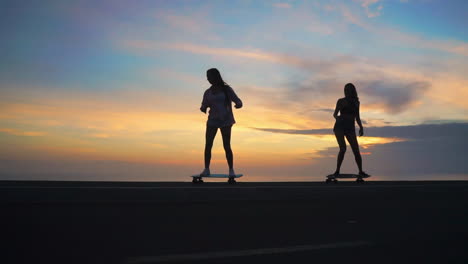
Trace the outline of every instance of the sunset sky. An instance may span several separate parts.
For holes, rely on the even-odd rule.
[[[343,86],[349,82],[355,83],[361,102],[361,115],[365,128],[365,136],[360,138],[364,170],[378,179],[468,179],[468,0],[449,0],[249,1],[45,1],[3,1],[0,6],[0,179],[188,181],[191,175],[202,171],[206,115],[199,111],[203,93],[210,86],[206,79],[206,69],[218,68],[226,82],[230,84],[244,103],[244,108],[233,111],[237,122],[233,128],[232,142],[236,171],[245,174],[244,181],[315,181],[334,171],[338,147],[331,129],[334,123],[332,115],[336,100],[343,96]],[[212,173],[228,173],[221,138],[218,134],[213,150]],[[346,153],[343,172],[357,172],[351,150]]]

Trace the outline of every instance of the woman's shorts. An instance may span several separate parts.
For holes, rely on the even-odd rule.
[[[211,127],[215,127],[218,128],[232,126],[233,124],[233,122],[229,120],[210,119],[209,119],[208,118],[207,125],[207,126]]]
[[[354,135],[356,134],[355,129],[355,119],[345,118],[338,116],[336,119],[336,121],[333,130],[336,134],[338,132],[342,132],[346,135]]]

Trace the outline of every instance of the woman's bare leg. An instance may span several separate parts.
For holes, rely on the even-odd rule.
[[[229,169],[233,169],[233,154],[230,143],[231,139],[231,130],[232,126],[229,126],[220,128],[221,130],[221,132],[223,141],[223,145],[225,152],[227,161],[229,168]]]
[[[356,135],[354,134],[350,134],[352,135],[346,135],[346,137],[352,149],[355,159],[357,165],[359,170],[359,174],[363,172],[362,167],[362,158],[360,153],[359,146]]]
[[[214,127],[211,127],[207,126],[206,129],[205,139],[206,139],[205,143],[204,160],[205,165],[205,169],[209,169],[210,165],[211,157],[211,151],[213,144],[214,139],[217,133],[218,128]]]
[[[336,169],[335,174],[339,174],[340,173],[340,169],[346,152],[346,144],[343,131],[337,131],[339,130],[335,131],[335,135],[340,149],[338,154],[337,161],[337,165]]]

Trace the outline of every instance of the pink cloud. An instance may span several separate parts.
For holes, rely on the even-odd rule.
[[[243,49],[223,48],[206,46],[188,43],[174,42],[176,43],[163,43],[155,41],[149,41],[141,40],[137,41],[132,40],[123,42],[123,46],[139,52],[165,50],[174,50],[187,52],[195,54],[203,54],[217,56],[236,58],[243,58],[266,62],[275,63],[291,66],[301,69],[309,70],[313,70],[318,73],[327,74],[331,72],[347,70],[351,69],[358,58],[353,58],[349,56],[338,56],[328,60],[322,60],[310,57],[302,57],[279,53],[267,52],[257,49]]]
[[[398,43],[398,45],[409,45],[420,48],[436,50],[459,55],[468,56],[468,44],[464,42],[453,40],[430,40],[422,36],[406,33],[390,27],[377,27],[362,19],[358,14],[354,13],[342,4],[339,9],[343,17],[347,22],[358,26],[368,31],[391,41]],[[375,1],[377,0],[362,0],[366,3]]]
[[[263,61],[282,63],[297,66],[302,66],[305,62],[303,59],[292,56],[270,53],[257,50],[247,50],[227,48],[218,48],[186,43],[164,43],[148,41],[127,41],[123,44],[128,47],[133,48],[148,50],[168,49],[173,50],[178,50],[198,54],[203,54],[219,56],[224,56],[248,58]]]
[[[291,5],[288,3],[274,3],[273,6],[277,8],[291,8]]]
[[[200,17],[195,17],[185,16],[167,13],[165,12],[161,12],[156,16],[170,26],[186,31],[194,33],[200,33],[207,29],[211,27],[210,23]]]
[[[383,6],[384,5],[380,4],[375,8],[373,8],[374,5],[380,2],[380,0],[355,0],[359,2],[360,2],[361,6],[365,9],[366,13],[369,18],[380,16],[381,12],[382,8],[383,10]]]
[[[209,9],[203,9],[194,10],[188,14],[180,14],[165,10],[156,13],[156,19],[158,20],[158,24],[163,24],[161,28],[165,29],[165,35],[167,36],[174,35],[175,38],[179,35],[193,34],[198,36],[203,35],[205,39],[216,40],[220,40],[219,36],[215,32],[216,28],[220,26],[209,19],[211,17]]]

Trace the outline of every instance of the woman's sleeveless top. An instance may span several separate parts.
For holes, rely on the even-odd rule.
[[[342,131],[346,134],[355,134],[355,117],[357,116],[359,109],[358,111],[359,102],[357,101],[352,100],[344,98],[345,102],[345,106],[343,106],[340,110],[340,116],[337,117],[334,127],[334,131],[336,132],[338,131]]]
[[[343,115],[349,115],[356,116],[358,113],[358,108],[359,102],[354,100],[348,99],[345,98],[344,101],[346,102],[344,107],[342,109],[341,107],[340,113]]]

